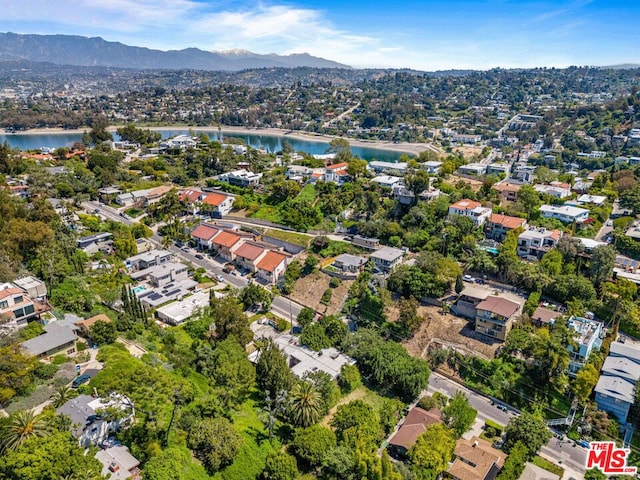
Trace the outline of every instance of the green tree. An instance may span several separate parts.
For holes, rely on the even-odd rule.
[[[292,425],[302,427],[308,427],[314,424],[319,420],[323,406],[322,403],[322,398],[320,394],[313,383],[306,381],[300,381],[295,384],[289,395],[289,414]]]
[[[306,346],[312,350],[317,351],[329,347],[333,344],[327,335],[324,327],[317,322],[314,322],[305,327],[300,338],[301,344]]]
[[[68,401],[74,398],[78,395],[77,391],[65,385],[61,385],[63,386],[58,387],[54,393],[50,396],[50,400],[52,401],[54,406],[57,408],[63,405]]]
[[[194,424],[189,432],[188,439],[188,445],[194,452],[196,457],[203,462],[208,472],[213,473],[223,468],[232,462],[239,450],[242,444],[242,438],[235,430],[230,421],[222,417],[216,418],[206,418]]]
[[[414,473],[419,480],[434,480],[443,472],[448,469],[448,464],[452,459],[455,446],[455,437],[453,433],[441,424],[435,424],[427,427],[424,433],[419,436],[415,444],[409,451],[409,456]]]
[[[401,299],[398,303],[399,316],[398,323],[402,328],[404,335],[408,337],[413,335],[418,329],[422,323],[423,318],[418,315],[419,302],[413,297],[409,297],[408,299]]]
[[[458,294],[460,294],[464,289],[464,284],[463,279],[461,274],[460,274],[456,276],[455,288],[455,292]]]
[[[444,421],[447,426],[454,431],[457,436],[460,437],[473,426],[476,418],[477,412],[470,404],[468,398],[461,392],[457,392],[442,411]]]
[[[313,320],[315,316],[314,310],[308,307],[303,307],[300,311],[296,319],[296,321],[303,329],[307,327]]]
[[[594,248],[590,261],[590,274],[591,278],[596,285],[600,285],[606,280],[612,277],[615,260],[617,253],[615,247],[609,245]]]
[[[580,403],[584,405],[587,401],[599,379],[599,373],[595,366],[591,363],[587,363],[577,374],[572,387],[573,392]]]
[[[353,449],[357,446],[367,449],[375,449],[381,437],[382,432],[379,417],[376,411],[368,404],[358,399],[339,406],[331,422],[331,426],[335,429],[336,434],[342,443],[349,444]]]
[[[529,219],[536,213],[540,204],[540,197],[538,193],[531,185],[525,184],[519,189],[518,194],[518,203],[522,208],[527,215]]]
[[[26,393],[32,384],[32,373],[39,363],[36,357],[25,356],[19,344],[13,344],[6,346],[0,346],[0,404],[4,404],[17,394]]]
[[[71,436],[68,431],[60,431],[45,437],[32,436],[23,442],[17,449],[6,452],[4,456],[0,457],[0,478],[20,480],[59,480],[65,478],[83,478],[93,479],[100,478],[102,466],[92,453],[85,455],[84,449],[80,447],[76,439]]]
[[[171,447],[151,457],[144,465],[144,480],[190,480],[187,476],[187,472],[191,463],[191,456],[188,450],[175,447]]]
[[[295,480],[299,474],[295,458],[285,452],[280,451],[267,457],[265,467],[262,473],[262,480]]]
[[[300,463],[310,468],[316,468],[322,465],[323,461],[332,449],[336,447],[337,442],[335,433],[323,426],[317,424],[306,428],[296,430],[292,441],[289,445],[290,452],[298,458]]]
[[[519,441],[513,446],[508,457],[504,464],[504,465],[497,478],[497,480],[518,480],[523,472],[529,453],[526,445]]]
[[[334,163],[348,162],[352,159],[353,155],[351,151],[349,141],[344,138],[333,138],[329,144],[329,148],[327,150],[328,153],[335,153]]]
[[[91,326],[90,331],[90,337],[93,343],[100,345],[107,345],[113,343],[117,338],[117,333],[115,325],[111,322],[97,321]]]
[[[35,414],[31,411],[21,410],[11,415],[7,423],[3,425],[0,431],[0,450],[4,452],[8,450],[15,450],[21,446],[27,439],[34,437],[40,438],[45,437],[51,433],[51,429],[47,423],[45,416]]]
[[[279,349],[272,339],[268,339],[260,346],[260,355],[256,367],[256,371],[258,384],[262,391],[267,392],[273,396],[282,391],[289,392],[293,384],[293,375],[290,370],[285,356]]]
[[[343,393],[347,394],[359,387],[362,383],[361,377],[357,366],[345,364],[341,368],[340,375],[338,378],[338,382],[341,389]]]
[[[231,295],[218,299],[211,294],[210,307],[210,316],[214,319],[215,325],[215,337],[219,340],[223,340],[232,335],[238,342],[243,347],[249,343],[253,337],[253,333],[249,327],[249,319],[244,313],[242,305],[238,299]]]
[[[347,169],[347,173],[355,179],[357,179],[363,176],[367,173],[367,169],[368,161],[357,158],[351,158],[348,163]]]
[[[544,445],[550,440],[551,434],[544,420],[541,416],[526,412],[523,412],[521,415],[511,418],[505,429],[505,437],[504,450],[509,453],[515,446],[518,442],[522,442],[528,449],[527,459],[532,458],[540,449]]]
[[[240,291],[239,299],[246,311],[256,305],[261,305],[262,310],[268,310],[271,304],[273,297],[272,293],[254,282],[248,285]]]

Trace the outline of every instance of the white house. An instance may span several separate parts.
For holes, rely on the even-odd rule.
[[[284,273],[286,269],[287,261],[289,257],[285,254],[281,252],[272,251],[268,251],[257,264],[257,277],[270,284],[275,284]]]
[[[135,414],[134,406],[130,399],[124,395],[113,392],[106,398],[97,398],[87,395],[81,395],[68,401],[56,410],[56,414],[69,416],[71,423],[71,432],[78,439],[81,446],[87,448],[92,445],[99,446],[111,433],[119,430],[132,422]],[[102,413],[107,409],[116,412],[116,414],[106,416]]]
[[[519,235],[517,245],[517,256],[535,259],[539,259],[548,251],[553,248],[562,236],[561,230],[550,230],[543,228],[531,227]]]
[[[552,205],[542,205],[539,209],[542,214],[545,218],[553,218],[565,223],[582,223],[589,218],[589,210],[577,207],[564,205],[560,206]]]
[[[405,254],[404,250],[386,246],[370,254],[370,259],[374,262],[375,266],[385,273],[391,273],[397,266],[401,264]]]
[[[469,199],[463,199],[449,206],[448,214],[450,217],[458,215],[459,216],[466,216],[472,218],[476,226],[482,226],[492,213],[491,208],[482,207],[480,203]]]
[[[487,170],[487,165],[479,163],[472,163],[463,165],[458,168],[458,172],[462,174],[472,175],[477,176],[481,176],[486,174]]]
[[[259,185],[260,180],[262,177],[262,173],[256,173],[250,172],[246,170],[237,170],[235,171],[229,172],[219,175],[219,180],[233,185],[247,188],[248,187],[255,187]]]
[[[439,173],[441,167],[443,163],[444,162],[434,161],[428,161],[421,164],[421,167],[431,174],[435,174]]]
[[[571,195],[571,186],[568,184],[559,183],[555,184],[545,185],[540,184],[534,185],[534,189],[539,193],[545,194],[557,198],[565,198]]]
[[[391,162],[377,161],[375,160],[368,163],[368,168],[378,174],[385,172],[398,172],[402,174],[406,173],[408,169],[408,164],[405,162]]]
[[[385,187],[390,188],[399,183],[403,181],[401,177],[386,175],[380,175],[370,180],[370,182],[380,184],[378,185]]]

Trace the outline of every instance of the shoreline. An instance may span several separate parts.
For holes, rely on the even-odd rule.
[[[277,128],[226,126],[192,126],[177,125],[173,126],[147,127],[138,127],[156,131],[189,130],[200,132],[218,132],[219,128],[225,134],[250,134],[280,137],[288,137],[306,141],[311,141],[319,143],[327,143],[336,138],[346,138],[351,146],[403,153],[418,156],[422,151],[430,150],[442,153],[440,149],[431,144],[425,143],[395,143],[378,140],[366,140],[328,135],[315,134],[302,131],[296,131]],[[4,129],[0,129],[0,134],[10,136],[30,135],[82,134],[89,128],[79,129],[47,128],[37,128],[15,132],[8,132]],[[112,126],[106,128],[111,132],[115,132],[118,127]]]

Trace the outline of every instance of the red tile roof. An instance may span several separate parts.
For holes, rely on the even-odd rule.
[[[510,318],[515,313],[519,310],[520,306],[516,303],[501,297],[495,296],[488,297],[477,305],[477,310],[485,310],[502,316],[506,318]]]
[[[178,196],[181,201],[185,201],[189,203],[193,203],[193,202],[197,201],[202,194],[202,192],[197,190],[193,190],[189,189],[184,191]]]
[[[515,229],[519,227],[523,226],[526,220],[522,218],[509,216],[500,214],[492,214],[489,218],[487,222],[501,225],[507,229]]]
[[[452,208],[460,210],[472,210],[481,206],[482,205],[478,202],[468,199],[462,199],[455,203],[450,206]]]
[[[254,260],[260,256],[264,252],[264,248],[260,247],[260,246],[248,243],[244,243],[243,245],[238,248],[235,252],[236,256],[238,256],[250,260]]]
[[[402,446],[408,450],[416,443],[417,439],[426,429],[430,425],[441,422],[441,411],[435,408],[427,411],[419,407],[415,407],[409,411],[402,425],[393,437],[389,441],[390,445]]]
[[[191,236],[199,239],[208,241],[220,232],[220,229],[216,228],[206,225],[202,224],[195,229],[191,232]]]
[[[339,163],[335,164],[326,167],[327,170],[345,169],[348,167],[348,163],[344,162]]]
[[[284,254],[277,252],[273,251],[269,251],[257,265],[258,268],[269,272],[273,272],[276,268],[279,265],[287,258]]]
[[[231,247],[241,239],[241,237],[233,233],[223,231],[212,240],[212,244],[218,245],[224,247]]]
[[[213,206],[218,206],[221,204],[228,198],[227,195],[222,194],[218,193],[209,193],[203,198],[202,202]]]
[[[25,293],[20,288],[12,287],[11,287],[0,291],[0,299],[3,299],[12,295],[23,293]]]

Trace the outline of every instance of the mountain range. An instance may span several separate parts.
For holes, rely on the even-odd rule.
[[[189,69],[211,71],[238,71],[247,69],[280,67],[285,68],[307,67],[320,68],[352,68],[347,65],[313,56],[306,53],[286,55],[268,54],[258,54],[243,50],[232,50],[220,52],[210,52],[195,48],[165,51],[127,45],[117,42],[111,42],[98,37],[89,37],[66,35],[51,35],[17,34],[9,32],[0,34],[0,61],[23,60],[38,62],[47,62],[60,65],[89,66],[97,66],[121,68],[174,70]]]

